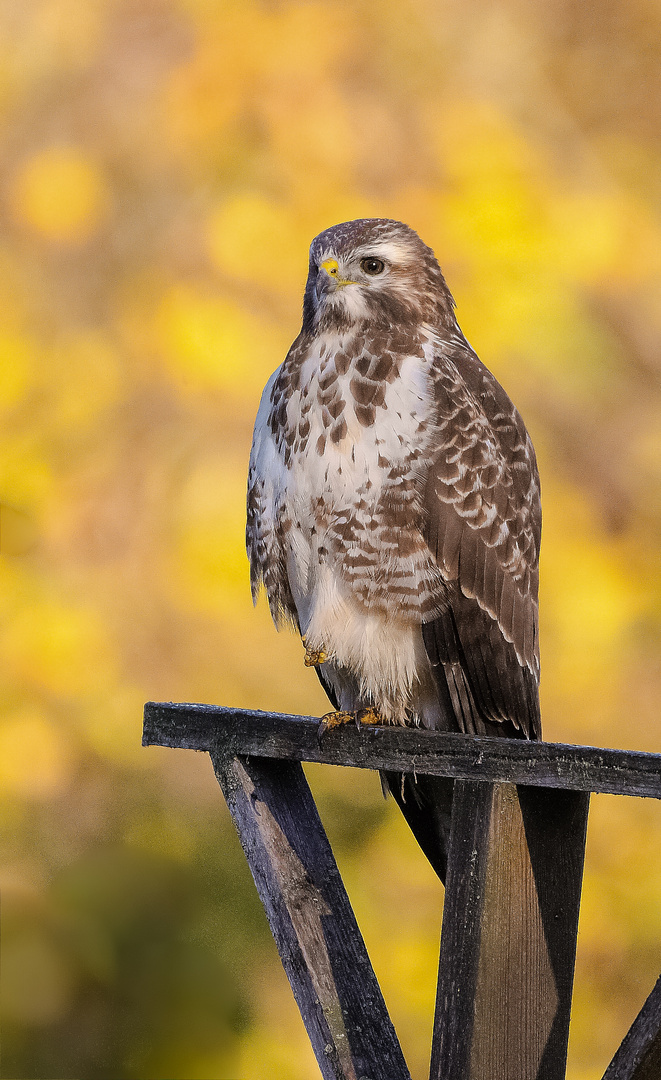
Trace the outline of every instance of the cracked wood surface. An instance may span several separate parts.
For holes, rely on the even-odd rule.
[[[214,751],[211,755],[215,772],[227,801],[322,1074],[325,1080],[410,1080],[410,1076],[325,833],[299,762],[243,758]]]

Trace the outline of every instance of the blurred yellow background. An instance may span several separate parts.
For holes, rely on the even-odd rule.
[[[84,0],[5,0],[0,17],[0,135],[3,159],[0,228],[0,604],[3,1077],[93,1080],[309,1080],[317,1069],[206,755],[140,747],[142,703],[147,699],[200,701],[319,714],[326,702],[293,637],[274,634],[264,602],[252,610],[243,541],[245,466],[260,389],[298,331],[309,241],[321,228],[360,215],[404,219],[435,249],[457,300],[460,325],[522,411],[538,449],[545,513],[541,595],[543,721],[547,739],[659,751],[661,681],[661,8],[656,0],[438,0]],[[311,767],[310,776],[414,1079],[427,1076],[442,891],[374,775]],[[649,801],[598,797],[591,814],[570,1053],[569,1080],[598,1080],[661,969],[661,808]]]

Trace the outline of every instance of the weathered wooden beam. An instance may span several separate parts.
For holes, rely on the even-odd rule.
[[[417,728],[364,726],[359,730],[351,724],[327,732],[320,741],[318,735],[319,719],[193,704],[150,703],[146,704],[143,743],[208,751],[223,746],[228,753],[311,761],[340,765],[445,776],[461,779],[511,783],[565,789],[661,798],[661,755],[541,742],[492,738],[429,731]]]
[[[458,780],[455,786],[430,1079],[438,1080],[564,1080],[589,796],[585,793]]]
[[[632,1025],[604,1075],[603,1080],[659,1080],[661,1076],[661,975]]]
[[[324,1078],[335,1080],[410,1080],[409,1073],[329,844],[299,762],[241,758],[220,750],[211,750],[213,765],[234,821],[288,977]]]

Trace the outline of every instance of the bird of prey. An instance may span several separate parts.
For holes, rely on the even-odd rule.
[[[300,333],[265,388],[257,416],[249,468],[247,542],[254,599],[263,583],[276,627],[290,622],[303,637],[306,664],[315,666],[334,709],[323,726],[354,718],[359,722],[424,726],[436,730],[539,739],[538,563],[541,523],[539,480],[533,446],[522,419],[504,390],[471,349],[456,322],[453,299],[433,252],[406,224],[387,219],[359,219],[330,227],[312,241]],[[450,780],[385,773],[384,779],[441,879],[445,875],[452,789]]]

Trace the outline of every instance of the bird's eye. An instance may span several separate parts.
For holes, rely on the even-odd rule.
[[[367,275],[374,276],[381,274],[385,268],[385,263],[380,259],[373,257],[364,257],[360,263],[361,268]]]

